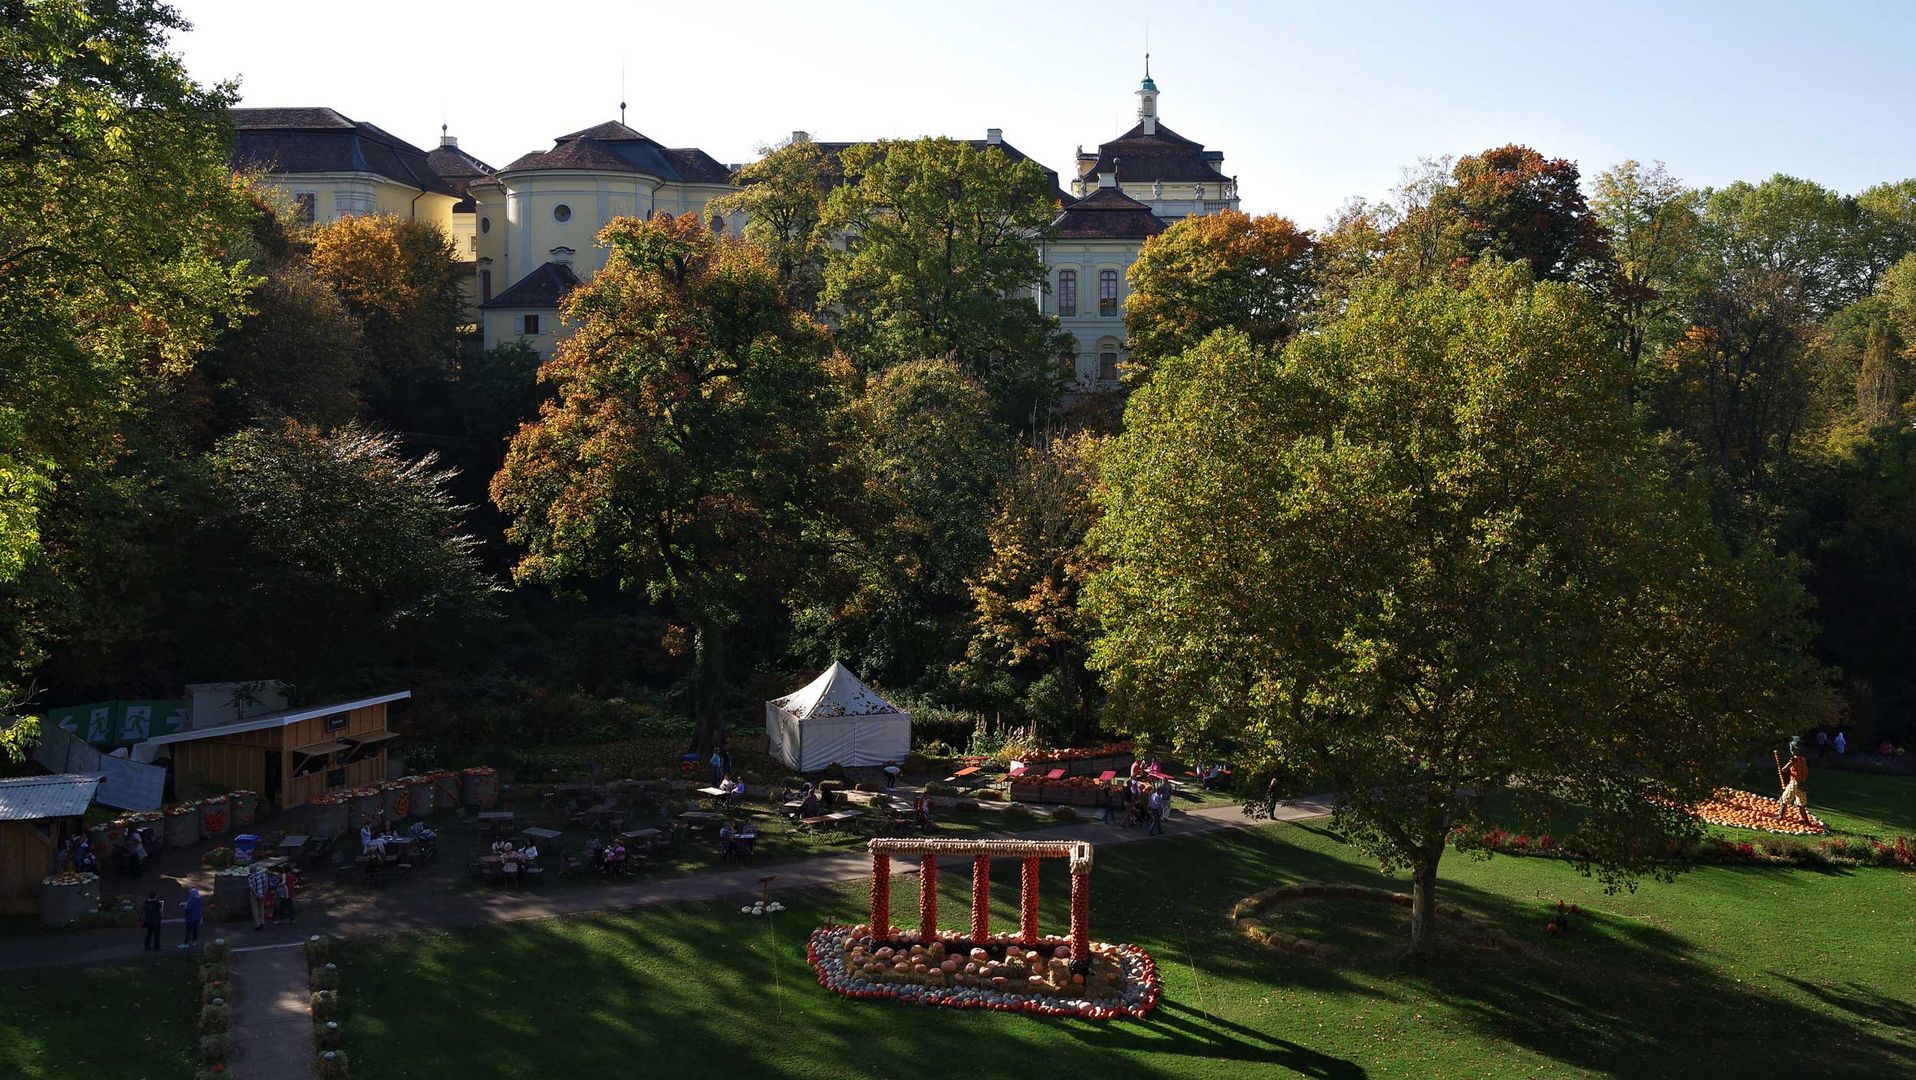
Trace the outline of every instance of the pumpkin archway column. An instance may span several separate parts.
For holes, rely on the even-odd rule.
[[[974,855],[972,882],[971,936],[975,944],[982,944],[989,937],[990,909],[990,856],[985,854]]]
[[[1035,947],[1038,943],[1039,933],[1040,857],[1027,857],[1022,860],[1021,893],[1021,934],[1024,946]]]
[[[1071,876],[1070,940],[1071,958],[1074,965],[1083,965],[1089,960],[1089,866],[1080,866],[1073,864]]]
[[[937,858],[935,853],[927,851],[921,854],[920,887],[920,941],[928,943],[937,938]]]
[[[890,860],[887,854],[873,852],[871,856],[872,869],[870,922],[872,938],[876,941],[882,941],[890,937]]]

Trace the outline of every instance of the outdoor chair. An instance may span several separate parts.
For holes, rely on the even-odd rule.
[[[357,867],[342,852],[334,851],[331,855],[331,867],[335,883],[344,883],[350,881]]]

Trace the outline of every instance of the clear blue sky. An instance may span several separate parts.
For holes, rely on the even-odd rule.
[[[237,78],[248,106],[328,105],[429,148],[446,121],[465,148],[496,166],[617,113],[623,65],[629,124],[670,146],[698,146],[731,163],[799,128],[831,140],[942,134],[976,137],[997,126],[1014,145],[1068,176],[1077,144],[1092,146],[1131,125],[1147,30],[1166,126],[1224,152],[1249,210],[1280,212],[1315,227],[1351,196],[1383,197],[1416,160],[1519,141],[1579,163],[1587,178],[1623,159],[1660,160],[1685,181],[1707,186],[1789,172],[1847,191],[1916,174],[1916,2],[1475,3],[1355,2],[918,2],[657,3],[572,0],[544,4],[176,0],[196,28],[175,43],[202,81]]]

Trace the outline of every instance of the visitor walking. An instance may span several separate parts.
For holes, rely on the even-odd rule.
[[[1115,791],[1112,785],[1108,783],[1100,784],[1099,802],[1102,812],[1102,823],[1108,825],[1114,824],[1117,808],[1117,799]]]
[[[717,786],[721,783],[725,775],[724,764],[724,757],[720,750],[715,748],[708,759],[708,763],[713,771],[712,785]]]
[[[276,888],[277,895],[276,920],[292,924],[295,920],[295,899],[298,883],[294,869],[289,866],[279,878]]]
[[[1794,805],[1798,808],[1802,821],[1806,826],[1809,822],[1806,787],[1808,767],[1803,754],[1803,741],[1799,735],[1791,739],[1789,746],[1790,757],[1786,763],[1778,759],[1779,780],[1783,784],[1777,807],[1777,816],[1780,821],[1786,819],[1787,807]]]
[[[176,948],[183,950],[190,948],[198,939],[200,925],[203,918],[203,902],[200,891],[196,888],[189,888],[182,909],[184,928],[184,939]]]
[[[1161,782],[1151,796],[1149,802],[1149,811],[1150,825],[1148,831],[1148,835],[1162,835],[1164,820],[1169,808],[1169,785]]]
[[[249,875],[247,881],[251,910],[256,930],[265,927],[265,904],[269,886],[269,874],[263,866],[256,866]]]
[[[161,947],[161,928],[164,903],[157,897],[157,893],[150,891],[147,898],[142,905],[141,924],[145,930],[143,951],[159,951]]]
[[[1838,756],[1842,756],[1846,754],[1846,735],[1844,730],[1839,729],[1834,739],[1834,748],[1835,752]]]

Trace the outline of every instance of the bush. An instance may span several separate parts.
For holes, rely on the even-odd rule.
[[[1029,820],[1034,817],[1033,811],[1023,803],[1012,803],[1005,808],[1004,814],[1005,818]]]
[[[322,1050],[339,1048],[344,1040],[337,1020],[316,1023],[314,1033],[317,1046]]]
[[[1055,821],[1067,823],[1081,821],[1081,815],[1072,806],[1058,806],[1050,815]]]
[[[309,973],[309,988],[316,991],[325,990],[337,990],[339,986],[339,973],[335,966],[330,964],[323,966],[314,966]]]
[[[994,789],[987,788],[976,792],[976,798],[984,801],[1003,802],[1008,800],[1008,795],[1004,792]]]
[[[321,990],[312,993],[310,999],[312,1013],[316,1020],[322,1021],[336,1019],[338,1006],[337,990]]]
[[[211,849],[204,854],[202,858],[203,865],[210,869],[219,870],[231,867],[234,863],[234,850],[228,846],[219,846]]]
[[[971,799],[964,799],[954,803],[952,809],[959,812],[979,812],[982,808],[977,800]]]
[[[934,796],[955,796],[960,792],[956,786],[934,781],[925,783],[924,788],[925,792]]]
[[[225,1062],[230,1055],[230,1038],[224,1033],[203,1035],[200,1041],[200,1050],[201,1060],[207,1064],[220,1064]]]
[[[957,749],[951,744],[941,739],[935,739],[921,746],[919,753],[925,758],[942,760],[955,759],[958,755]]]
[[[309,966],[323,964],[330,959],[332,945],[330,939],[319,935],[312,935],[305,944],[304,949]]]
[[[228,1006],[224,1004],[207,1004],[202,1007],[199,1021],[201,1033],[206,1035],[225,1034],[230,1027],[230,1015]]]
[[[923,774],[932,770],[925,756],[921,753],[912,752],[907,754],[902,764],[904,772],[912,774]]]
[[[843,781],[845,775],[843,766],[836,762],[828,763],[823,775],[827,780],[836,781]]]
[[[207,983],[202,986],[202,1004],[210,1004],[216,1001],[230,1004],[233,997],[230,987],[224,983]]]
[[[230,947],[224,938],[216,938],[204,946],[202,953],[202,962],[225,964],[230,954]]]
[[[348,1057],[344,1050],[330,1049],[320,1052],[317,1064],[317,1074],[320,1080],[345,1080],[348,1075]]]
[[[229,974],[227,966],[223,963],[204,963],[199,967],[200,979],[203,984],[215,983],[226,984],[229,980]]]

